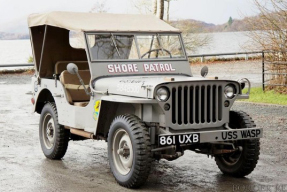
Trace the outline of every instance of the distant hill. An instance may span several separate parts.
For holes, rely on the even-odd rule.
[[[210,32],[232,32],[245,31],[249,31],[251,29],[250,24],[250,22],[254,22],[256,18],[257,17],[250,17],[239,20],[237,19],[231,19],[229,23],[229,21],[223,24],[214,26],[211,30]]]
[[[170,24],[175,27],[180,29],[184,29],[184,30],[189,32],[192,33],[197,33],[210,32],[214,27],[215,29],[216,25],[211,23],[208,23],[196,20],[191,19],[188,19],[184,20],[170,21]]]
[[[0,40],[8,40],[23,39],[28,39],[30,38],[29,34],[25,34],[13,33],[0,32]]]
[[[261,30],[258,28],[256,28],[256,20],[257,20],[259,16],[255,16],[251,17],[247,17],[243,19],[239,20],[240,19],[233,19],[230,17],[228,21],[226,23],[218,25],[213,24],[195,20],[190,19],[184,20],[171,21],[170,23],[171,25],[180,29],[184,29],[188,27],[189,29],[188,31],[192,33],[202,33],[223,32],[230,32],[245,31],[249,31],[250,29],[255,30]],[[253,26],[251,28],[250,24],[251,25]],[[254,25],[251,24],[254,23]]]
[[[26,17],[21,17],[7,23],[0,23],[0,40],[5,40],[24,39],[29,39],[29,30],[27,22],[27,17],[25,16]]]
[[[248,31],[250,30],[250,28],[248,20],[251,20],[256,21],[257,16],[253,16],[255,17],[247,17],[241,20],[229,18],[229,20],[225,23],[220,25],[216,25],[211,23],[208,23],[201,21],[191,19],[171,21],[169,23],[173,26],[180,29],[186,31],[184,32],[197,33],[201,33],[224,32]],[[0,28],[0,40],[4,40],[25,39],[29,39],[28,28],[26,22],[17,20],[17,21],[10,23],[6,25],[1,25]],[[257,29],[255,30],[259,30],[261,29]]]

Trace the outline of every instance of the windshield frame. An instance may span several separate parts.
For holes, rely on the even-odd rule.
[[[90,62],[116,62],[120,62],[124,61],[131,62],[138,62],[142,61],[145,62],[164,61],[184,61],[188,60],[188,59],[185,47],[183,41],[182,34],[177,32],[129,32],[109,32],[105,31],[107,32],[84,32],[86,47],[88,58]],[[106,34],[110,34],[111,36],[118,35],[133,35],[135,39],[135,42],[137,51],[139,58],[137,59],[116,59],[96,60],[92,60],[92,57],[90,51],[88,39],[88,35],[101,35]],[[157,39],[161,39],[158,37],[161,35],[174,35],[178,36],[180,44],[182,48],[183,55],[182,58],[170,58],[164,59],[166,58],[151,59],[145,58],[141,59],[140,56],[140,52],[138,44],[138,40],[137,36],[143,36],[145,35],[155,35]]]

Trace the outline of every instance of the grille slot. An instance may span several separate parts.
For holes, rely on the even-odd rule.
[[[212,85],[205,85],[187,86],[183,86],[173,87],[171,91],[172,103],[171,101],[172,109],[172,123],[181,125],[196,124],[215,123],[222,120],[222,86]]]

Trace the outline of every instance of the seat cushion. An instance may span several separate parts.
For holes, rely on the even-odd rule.
[[[85,107],[87,106],[89,102],[74,102],[74,106]]]
[[[76,102],[89,101],[90,99],[90,95],[87,95],[76,74],[71,74],[67,71],[66,70],[61,73],[60,78],[61,83],[63,84],[66,90],[67,97],[68,101],[72,104]],[[89,70],[78,70],[79,74],[83,80],[84,84],[85,84],[88,91],[90,91],[89,84],[91,78]]]

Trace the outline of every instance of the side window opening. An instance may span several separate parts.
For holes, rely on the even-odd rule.
[[[81,32],[70,31],[69,34],[69,43],[72,48],[79,49],[85,49],[85,41],[84,34],[85,33]]]

